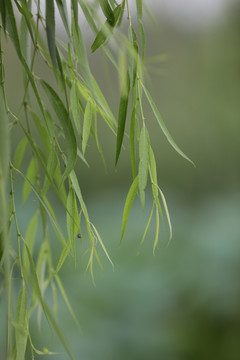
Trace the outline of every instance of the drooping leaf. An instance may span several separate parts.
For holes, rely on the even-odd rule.
[[[122,241],[127,223],[129,215],[130,210],[135,197],[138,191],[139,185],[139,180],[137,175],[131,186],[127,195],[127,196],[124,207],[122,223],[121,237],[120,242],[122,242]]]
[[[59,276],[57,275],[55,275],[55,278],[59,289],[66,305],[73,319],[78,327],[79,329],[80,327],[80,326],[79,322],[71,305],[68,297],[61,280]]]
[[[138,19],[141,20],[142,18],[142,0],[136,0],[137,14]]]
[[[6,29],[6,8],[5,1],[1,1],[0,4],[0,11],[2,22],[2,24],[5,31]]]
[[[135,115],[135,106],[132,111],[131,119],[130,130],[130,140],[131,156],[132,168],[133,178],[137,177],[136,176],[136,164],[135,147],[135,120],[136,122]]]
[[[41,83],[45,91],[48,96],[52,106],[58,118],[63,129],[64,135],[66,140],[67,152],[67,165],[63,177],[65,177],[70,173],[74,166],[76,161],[77,155],[77,144],[75,135],[69,115],[64,105],[59,97],[53,89],[49,84],[42,80]]]
[[[110,25],[113,26],[115,21],[114,14],[110,5],[108,1],[109,0],[99,0],[99,3],[101,7],[103,12],[107,19]]]
[[[178,146],[174,141],[169,132],[160,114],[154,101],[153,100],[151,95],[142,83],[142,86],[143,88],[148,101],[157,120],[159,125],[161,128],[164,134],[171,145],[180,155],[191,163],[195,166],[195,165],[192,160],[187,157]]]
[[[148,172],[149,160],[149,143],[150,145],[149,135],[146,127],[144,123],[140,134],[139,145],[139,166],[138,170],[139,184],[139,192],[142,205],[142,208],[144,208],[145,196],[145,190],[147,183]]]
[[[54,67],[56,66],[56,53],[55,34],[55,13],[54,0],[47,0],[45,1],[46,19],[46,27],[47,39],[49,51]]]
[[[68,344],[66,339],[60,328],[57,323],[49,308],[43,299],[39,284],[38,278],[36,272],[34,263],[30,252],[27,246],[26,244],[26,246],[27,253],[29,260],[30,266],[33,278],[33,282],[32,283],[34,287],[35,293],[37,297],[41,304],[41,305],[46,317],[51,323],[53,327],[61,342],[68,354],[71,360],[74,360],[74,356],[69,345]]]
[[[25,358],[25,354],[28,335],[27,322],[28,324],[27,315],[27,290],[25,285],[22,281],[22,286],[19,294],[16,311],[16,325],[15,329],[16,347],[16,359],[19,360],[24,360]]]
[[[89,100],[86,106],[84,115],[83,128],[83,133],[82,146],[82,150],[84,156],[85,152],[89,136],[91,128],[92,114],[92,108],[91,101]]]
[[[66,31],[69,37],[70,37],[70,33],[68,21],[68,16],[67,11],[66,0],[56,0],[56,1],[60,15]]]
[[[154,208],[154,205],[153,205],[151,210],[150,215],[148,219],[148,220],[143,236],[141,240],[140,246],[142,246],[143,243],[146,237],[147,232],[152,219],[153,212]]]
[[[37,232],[38,222],[39,217],[39,213],[37,211],[33,216],[28,226],[25,237],[25,242],[28,246],[30,252],[33,253],[33,249]],[[24,272],[28,274],[29,272],[29,263],[27,253],[25,247],[23,251],[23,256]]]
[[[141,21],[139,19],[138,23],[139,33],[141,41],[141,53],[142,59],[144,62],[145,57],[146,45],[145,33],[143,25]]]
[[[81,232],[80,229],[80,217],[78,211],[75,193],[71,187],[67,198],[67,229],[69,240],[71,244],[71,247],[75,261],[76,262],[75,240],[78,231]]]
[[[71,92],[70,90],[71,108],[72,114],[75,125],[80,138],[82,133],[81,127],[80,108],[76,83],[75,80],[72,85]]]
[[[159,234],[159,215],[158,208],[156,205],[156,230],[154,242],[153,249],[153,255],[155,252],[155,250],[158,244]]]
[[[107,19],[100,31],[98,32],[94,41],[91,47],[91,51],[92,53],[94,52],[107,41],[109,41],[109,40],[113,33],[113,29],[121,13],[121,5],[119,5],[113,10],[114,20],[112,24],[112,20]]]
[[[21,141],[19,143],[16,149],[13,162],[15,167],[18,168],[20,168],[25,151],[27,143],[27,138],[25,137],[23,137]]]
[[[28,197],[31,191],[31,186],[29,185],[29,181],[32,185],[33,184],[35,183],[37,178],[38,170],[37,162],[35,157],[32,157],[32,158],[29,164],[26,174],[28,181],[25,181],[23,188],[22,195],[22,202],[24,203],[25,201]]]
[[[117,139],[116,152],[115,165],[116,167],[118,161],[122,145],[124,135],[126,119],[127,115],[128,101],[129,97],[130,85],[129,76],[127,72],[126,76],[125,74],[126,78],[125,84],[123,84],[121,93],[119,109],[118,116],[118,124]]]

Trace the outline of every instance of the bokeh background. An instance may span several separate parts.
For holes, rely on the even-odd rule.
[[[60,273],[65,287],[81,326],[81,331],[77,328],[64,303],[60,299],[58,321],[70,343],[77,359],[91,360],[130,359],[190,360],[217,359],[240,360],[240,354],[240,163],[240,100],[240,48],[239,44],[240,24],[240,7],[238,1],[174,1],[165,2],[151,1],[145,15],[147,46],[147,67],[149,71],[148,85],[170,132],[178,145],[196,163],[196,169],[179,156],[170,146],[162,134],[146,103],[146,119],[157,161],[159,182],[167,200],[173,227],[173,239],[169,247],[165,247],[168,236],[167,226],[162,225],[159,246],[154,257],[152,251],[154,236],[154,220],[143,246],[139,248],[141,239],[151,208],[151,192],[147,196],[147,203],[143,214],[138,199],[134,202],[122,246],[119,244],[123,206],[131,181],[130,145],[125,139],[125,148],[120,158],[118,169],[114,168],[115,140],[104,126],[101,130],[100,135],[108,169],[106,173],[93,143],[87,148],[87,158],[90,165],[89,169],[83,165],[78,170],[81,185],[92,221],[102,236],[115,265],[114,272],[102,253],[104,274],[95,266],[96,287],[92,282],[89,274],[85,272],[87,238],[79,239],[78,247],[79,258],[77,269],[70,258]],[[89,57],[93,71],[116,116],[118,109],[118,80],[99,52]],[[7,44],[7,90],[11,97],[9,106],[14,109],[22,95],[21,80],[21,71],[11,46]],[[34,331],[33,340],[36,347],[42,348],[42,344],[52,351],[60,352],[55,358],[64,360],[66,356],[53,331],[43,319],[39,330],[34,316],[31,326]],[[32,198],[22,209],[20,193],[18,207],[21,212],[21,223],[26,227],[35,205]],[[161,54],[167,54],[166,60],[155,64],[151,58]],[[87,45],[91,40],[87,26],[83,23]],[[13,149],[20,135],[14,132]],[[59,208],[59,216],[65,222],[64,214]]]

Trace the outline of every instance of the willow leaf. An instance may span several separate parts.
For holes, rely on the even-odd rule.
[[[14,166],[17,168],[20,168],[25,151],[27,143],[27,138],[25,137],[23,137],[21,141],[19,143],[16,149],[13,162],[14,162]]]
[[[114,21],[112,22],[108,18],[100,30],[97,34],[95,39],[91,47],[91,51],[92,53],[94,52],[107,41],[109,40],[113,33],[113,29],[121,13],[121,5],[119,5],[114,9],[113,13],[114,17]]]
[[[78,327],[80,328],[80,326],[79,321],[78,321],[74,311],[71,305],[68,297],[63,285],[59,276],[57,275],[55,275],[55,278],[59,289],[61,293],[65,303],[73,319]]]
[[[125,84],[123,84],[121,93],[119,109],[118,116],[118,124],[117,139],[116,152],[115,165],[116,167],[118,161],[122,145],[124,135],[126,119],[127,115],[128,101],[129,97],[130,85],[129,76],[127,72],[126,76],[126,80]]]
[[[142,59],[144,62],[145,55],[146,45],[146,41],[144,28],[142,23],[139,19],[138,23],[139,35],[140,35],[141,43],[141,51]]]
[[[151,95],[142,83],[142,86],[143,88],[148,101],[157,120],[159,124],[159,125],[167,139],[171,145],[180,155],[191,163],[195,166],[195,165],[191,159],[186,156],[174,141],[169,132],[158,110],[156,105],[153,100]]]
[[[74,190],[78,199],[85,218],[86,226],[90,242],[93,248],[94,244],[94,237],[90,226],[90,222],[89,217],[85,203],[83,199],[82,195],[77,178],[76,174],[73,169],[71,173],[70,172],[70,177],[72,184]]]
[[[142,0],[136,0],[137,14],[138,19],[141,20],[142,18]]]
[[[68,16],[67,11],[66,0],[56,0],[56,1],[61,18],[66,31],[69,37],[70,37],[70,33],[68,21]]]
[[[69,356],[71,360],[74,360],[74,355],[73,355],[71,350],[64,335],[57,324],[55,318],[52,314],[46,303],[45,303],[41,292],[37,275],[35,269],[35,265],[32,258],[31,254],[27,246],[26,244],[26,247],[27,253],[29,260],[30,266],[33,278],[33,280],[32,284],[33,284],[36,295],[41,304],[41,305],[46,317],[51,323],[53,327],[61,342]]]
[[[28,180],[27,182],[26,180],[23,186],[22,197],[23,204],[28,197],[31,191],[31,186],[29,185],[29,181],[32,185],[33,184],[35,183],[37,178],[38,170],[37,162],[35,157],[32,157],[31,161],[30,162],[26,173],[26,177]]]
[[[76,82],[74,81],[72,85],[70,93],[71,107],[72,114],[75,125],[79,135],[80,137],[82,133],[81,126],[80,111],[80,107],[78,97]]]
[[[6,30],[6,8],[5,1],[1,1],[0,4],[0,11],[1,15],[2,23],[4,30]]]
[[[73,168],[75,164],[77,156],[77,144],[75,135],[69,115],[64,105],[59,97],[53,89],[49,84],[42,80],[41,83],[45,91],[49,98],[51,103],[63,129],[64,135],[66,140],[67,152],[67,165],[63,177],[67,177]]]
[[[144,208],[145,196],[145,190],[147,183],[148,172],[149,160],[149,149],[150,145],[149,136],[147,129],[145,125],[143,125],[140,135],[139,144],[139,167],[138,171],[139,181],[139,192],[142,205],[142,208]]]
[[[135,121],[136,123],[135,114],[135,106],[132,111],[131,119],[130,130],[130,140],[131,156],[132,168],[133,178],[137,177],[136,176],[136,166],[135,149]]]
[[[154,201],[155,201],[157,205],[162,218],[164,224],[164,219],[161,206],[158,195],[159,188],[158,185],[157,174],[157,170],[155,158],[152,148],[150,146],[150,173],[152,185],[152,190]]]
[[[171,221],[168,209],[167,203],[164,195],[161,189],[159,187],[160,196],[161,194],[162,201],[166,215],[168,223],[169,229],[169,240],[167,246],[168,246],[172,238],[172,228]]]
[[[28,247],[30,252],[32,253],[37,232],[38,222],[39,217],[39,213],[37,211],[33,216],[28,226],[25,237],[25,243],[26,243]],[[26,250],[25,247],[23,251],[23,256],[24,272],[29,273],[29,263]]]
[[[138,176],[136,176],[130,188],[126,199],[123,213],[122,226],[120,243],[121,243],[123,238],[129,215],[130,210],[132,206],[132,204],[137,193],[138,192],[139,182]]]
[[[55,15],[54,0],[46,0],[45,4],[46,14],[46,27],[47,39],[49,51],[54,67],[56,66],[56,53],[55,34]]]
[[[154,242],[153,249],[153,255],[155,252],[155,250],[158,244],[159,234],[159,215],[158,208],[156,205],[156,230]]]
[[[100,0],[99,3],[101,7],[103,12],[107,19],[110,25],[113,26],[115,19],[114,14],[110,5],[108,1],[109,0]]]
[[[154,204],[153,204],[150,214],[149,219],[148,217],[148,221],[143,235],[140,245],[141,247],[145,239],[149,226],[151,222],[152,217],[154,208]]]
[[[17,326],[15,328],[16,346],[17,360],[24,360],[25,358],[25,354],[28,335],[27,325],[28,321],[27,316],[27,292],[26,287],[24,283],[22,283],[22,286],[19,295],[16,311],[16,322]]]
[[[91,101],[89,100],[86,106],[84,114],[83,129],[82,149],[82,151],[84,156],[85,152],[89,136],[91,128],[92,114],[92,108]]]

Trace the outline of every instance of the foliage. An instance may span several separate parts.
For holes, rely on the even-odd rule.
[[[151,96],[145,85],[144,76],[145,40],[142,1],[136,0],[137,22],[133,26],[128,1],[123,0],[119,5],[115,0],[103,0],[94,2],[79,0],[71,0],[71,15],[69,20],[66,0],[45,0],[45,16],[41,13],[40,0],[9,0],[0,4],[1,19],[0,38],[0,147],[0,212],[1,268],[5,281],[3,285],[6,299],[7,317],[7,359],[24,359],[28,343],[34,358],[34,353],[41,354],[51,353],[46,349],[40,351],[35,348],[31,340],[31,332],[29,328],[29,320],[34,310],[40,306],[48,321],[52,325],[70,358],[74,357],[63,333],[57,323],[54,315],[45,300],[46,289],[51,287],[54,300],[58,288],[72,316],[77,321],[58,274],[69,254],[76,260],[75,238],[82,236],[82,219],[84,219],[89,242],[89,258],[88,265],[93,279],[93,263],[95,258],[101,266],[97,245],[99,244],[111,263],[111,259],[95,226],[91,223],[75,171],[76,164],[80,162],[87,164],[86,155],[90,135],[94,138],[98,152],[103,156],[98,135],[98,128],[104,122],[116,138],[116,149],[115,166],[117,166],[123,145],[127,115],[130,117],[130,140],[133,181],[127,196],[123,213],[121,240],[122,241],[131,207],[135,197],[138,193],[144,209],[145,193],[149,177],[152,185],[153,207],[142,240],[144,241],[155,208],[156,216],[156,233],[154,243],[154,251],[158,244],[159,226],[159,215],[163,218],[163,206],[170,229],[170,239],[172,234],[170,218],[165,198],[158,184],[155,157],[150,141],[143,106],[143,97],[147,100],[159,125],[169,142],[180,155],[191,161],[177,146],[169,133]],[[78,21],[80,8],[95,38],[91,46],[91,52],[101,51],[118,73],[121,87],[117,121],[91,71],[81,30]],[[3,36],[11,40],[21,64],[23,79],[24,93],[19,110],[15,113],[9,108],[4,79],[4,55]],[[32,193],[38,202],[38,209],[30,221],[25,236],[23,235],[16,211],[14,190],[15,184],[20,178],[22,182],[22,201],[25,202]],[[66,212],[67,238],[56,214],[56,205],[50,201],[49,194],[53,190]],[[53,87],[48,78],[43,78],[35,73],[36,60],[42,58],[55,79],[56,86]],[[17,126],[22,130],[22,137],[13,156],[9,157],[9,137],[12,129]],[[53,264],[51,244],[50,223],[60,241],[61,253],[57,264]],[[56,37],[55,16],[57,8],[68,39],[64,43]],[[13,271],[21,282],[17,302],[12,298],[13,280]],[[36,233],[41,225],[42,244],[35,244]],[[128,21],[128,32],[126,37],[120,27],[127,17]],[[27,153],[32,154],[27,169],[22,166]],[[15,226],[16,236],[14,240],[10,240],[10,234]],[[38,255],[36,260],[32,251],[38,247]],[[35,100],[39,106],[37,111],[33,105]],[[10,201],[6,195],[10,188]],[[16,19],[21,19],[19,28]]]

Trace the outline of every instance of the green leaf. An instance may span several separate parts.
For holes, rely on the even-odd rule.
[[[74,190],[78,199],[85,218],[86,226],[90,242],[92,246],[93,248],[94,246],[94,237],[90,226],[90,222],[89,217],[85,203],[83,199],[82,195],[76,175],[73,169],[71,173],[70,172],[70,177],[72,184]]]
[[[61,293],[65,303],[73,319],[78,327],[80,328],[80,326],[79,321],[78,321],[73,309],[71,305],[66,292],[61,281],[61,280],[58,275],[55,275],[55,278],[59,289]]]
[[[5,1],[0,1],[0,10],[2,22],[4,30],[6,30],[6,8]]]
[[[56,1],[60,15],[64,25],[66,31],[68,36],[70,37],[70,33],[68,21],[68,16],[67,11],[66,0],[56,0]]]
[[[139,145],[139,167],[138,171],[139,183],[139,192],[142,205],[142,208],[144,208],[145,196],[145,190],[147,183],[148,172],[149,160],[149,150],[150,144],[149,135],[146,127],[144,123],[140,134]]]
[[[142,18],[142,0],[136,0],[137,14],[138,19],[141,20]]]
[[[56,53],[55,34],[55,15],[54,0],[47,0],[45,1],[46,13],[46,29],[48,46],[50,54],[54,67],[56,66]]]
[[[124,207],[122,223],[121,237],[120,242],[121,243],[123,238],[129,215],[130,210],[132,206],[132,204],[137,193],[138,192],[139,182],[138,176],[136,176],[131,186],[127,195],[127,196]]]
[[[121,26],[123,18],[125,6],[125,0],[123,0],[120,6],[121,6],[119,17],[117,23],[117,25],[115,26],[119,27]]]
[[[80,217],[78,211],[75,193],[71,187],[67,198],[67,228],[68,236],[69,240],[72,245],[71,247],[75,261],[76,261],[75,242],[75,240],[78,230],[81,234],[80,227]]]
[[[85,152],[89,136],[91,128],[92,112],[92,107],[90,99],[89,100],[86,106],[84,114],[83,129],[82,149],[82,151],[84,156]]]
[[[162,199],[163,204],[167,219],[169,228],[169,239],[167,245],[168,246],[172,238],[172,228],[171,221],[168,209],[166,200],[163,193],[161,189],[159,187],[159,191]]]
[[[67,152],[67,165],[63,177],[67,177],[71,171],[74,167],[76,161],[77,155],[77,144],[76,139],[70,118],[68,113],[64,105],[59,97],[50,85],[45,82],[46,81],[41,80],[41,83],[51,103],[63,129],[64,135],[66,140]]]
[[[48,155],[47,160],[47,167],[48,173],[52,180],[52,182],[55,176],[56,169],[59,163],[58,160],[55,147],[54,144],[53,144]],[[45,177],[44,184],[42,188],[42,194],[45,194],[51,184],[49,180],[47,174]]]
[[[119,109],[118,116],[118,124],[117,139],[116,152],[115,165],[116,167],[118,161],[122,145],[124,135],[126,119],[127,115],[128,101],[129,97],[130,85],[129,77],[128,73],[124,76],[126,77],[125,84],[123,84],[121,93]]]
[[[80,107],[78,97],[78,93],[77,89],[76,82],[74,81],[71,88],[70,95],[71,105],[71,109],[73,117],[74,122],[78,133],[81,138],[82,131],[81,128]]]
[[[141,247],[145,239],[149,226],[151,222],[152,217],[154,208],[154,205],[153,205],[151,210],[150,215],[148,219],[148,221],[143,235],[140,245]]]
[[[35,240],[37,232],[39,214],[37,211],[33,216],[28,226],[25,237],[25,242],[27,245],[32,255]],[[23,259],[24,269],[24,273],[26,272],[28,275],[29,271],[29,267],[30,265],[28,259],[27,253],[25,248],[24,247],[23,254]]]
[[[136,122],[135,115],[135,106],[132,111],[131,119],[130,130],[130,140],[131,156],[132,168],[133,178],[137,177],[136,176],[136,166],[135,149],[135,120]]]
[[[21,141],[19,143],[16,149],[13,162],[15,167],[18,168],[20,168],[25,151],[27,143],[27,138],[25,137],[23,137]]]
[[[192,160],[187,157],[177,145],[172,138],[161,116],[158,110],[156,105],[153,100],[152,97],[149,92],[145,87],[142,83],[142,85],[143,89],[154,114],[164,134],[171,145],[180,155],[191,163],[195,166],[195,165]]]
[[[153,255],[155,252],[155,250],[158,244],[159,234],[159,215],[158,208],[156,205],[156,230],[154,242],[153,249]]]
[[[108,0],[99,0],[99,3],[101,7],[103,12],[107,19],[110,25],[113,26],[115,21],[115,19],[114,14],[110,5],[109,4]]]
[[[142,60],[144,61],[145,56],[146,44],[145,33],[143,25],[141,21],[139,19],[138,23],[139,33],[141,41],[141,48]]]
[[[28,331],[27,326],[28,322],[27,315],[27,291],[24,282],[22,282],[22,286],[19,294],[16,311],[16,325],[15,329],[16,347],[16,360],[24,360],[25,358],[25,354],[28,335]]]
[[[27,182],[26,180],[23,186],[22,197],[23,204],[28,197],[31,191],[31,186],[29,185],[29,181],[32,185],[33,184],[35,183],[37,178],[38,170],[37,162],[35,157],[32,157],[31,161],[30,162],[26,173],[26,177],[28,180]]]
[[[57,324],[55,318],[52,314],[46,303],[44,302],[40,288],[38,278],[35,269],[35,265],[33,261],[32,257],[27,245],[26,246],[27,253],[29,260],[30,266],[33,278],[33,282],[32,282],[36,295],[40,302],[43,310],[47,319],[50,321],[53,327],[61,342],[68,354],[71,360],[74,360],[74,356],[66,340],[64,335]]]
[[[107,41],[110,39],[113,33],[113,29],[121,13],[121,5],[119,5],[114,9],[113,13],[114,17],[114,21],[115,22],[111,23],[111,20],[107,19],[100,31],[98,32],[94,41],[91,47],[91,51],[92,53],[94,52]]]

